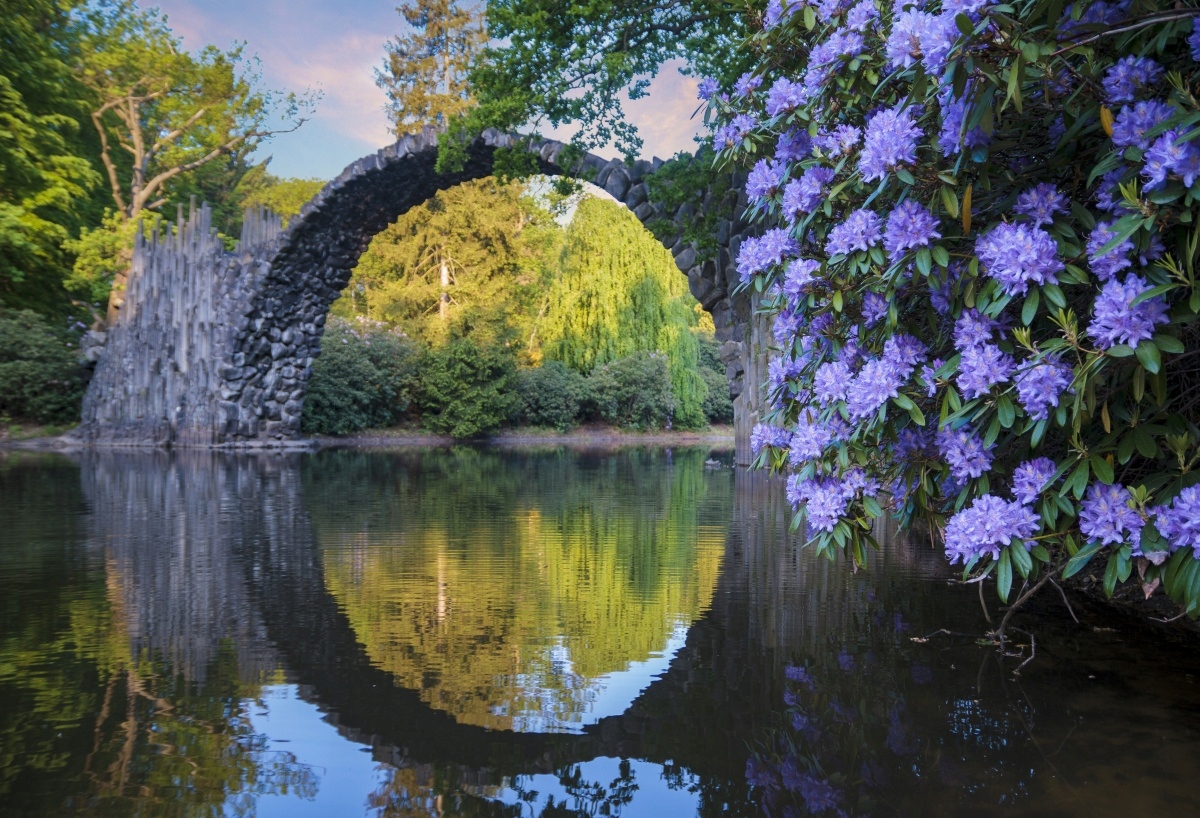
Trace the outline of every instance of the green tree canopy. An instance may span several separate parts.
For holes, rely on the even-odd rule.
[[[376,70],[376,84],[387,93],[389,99],[388,112],[398,136],[419,132],[426,125],[445,126],[450,118],[464,113],[474,104],[468,82],[468,70],[471,62],[479,53],[487,40],[482,9],[472,6],[464,8],[455,0],[407,0],[396,8],[409,28],[408,32],[393,37],[385,46],[387,53],[383,68]]]

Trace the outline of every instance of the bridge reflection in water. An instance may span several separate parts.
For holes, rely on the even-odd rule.
[[[395,815],[659,814],[678,798],[698,814],[883,813],[965,808],[984,815],[1016,800],[1045,798],[1102,813],[1133,801],[1119,788],[1083,792],[1074,784],[1118,765],[1128,774],[1169,769],[1195,740],[1198,718],[1177,720],[1178,706],[1197,702],[1175,688],[1165,709],[1138,713],[1139,732],[1124,731],[1116,754],[1110,710],[1130,680],[1092,692],[1088,705],[1064,699],[1063,686],[1094,675],[1094,662],[1045,636],[1030,680],[1020,687],[990,651],[961,639],[913,641],[942,626],[977,634],[985,627],[974,592],[944,586],[945,560],[927,547],[894,547],[859,575],[797,549],[779,483],[742,471],[704,469],[705,451],[629,450],[616,454],[510,453],[457,449],[399,454],[327,452],[316,455],[87,453],[79,456],[83,532],[61,534],[67,549],[81,547],[104,584],[91,618],[107,623],[98,649],[63,648],[94,669],[81,712],[62,726],[78,749],[50,772],[9,766],[0,773],[0,802],[34,815],[32,804],[122,803],[137,812],[170,814],[170,790],[189,778],[169,762],[181,753],[210,779],[201,799],[228,812],[246,811],[264,794],[319,794],[323,775],[256,735],[250,702],[286,680],[350,741],[368,746],[380,766],[377,785],[343,808]],[[30,743],[34,727],[0,719],[6,744]],[[1070,761],[1043,753],[1049,742],[1076,750]],[[20,782],[45,789],[44,799],[18,798]],[[198,758],[207,752],[229,763],[210,773]],[[1171,788],[1158,788],[1162,805],[1174,804]],[[0,698],[12,680],[0,669]]]

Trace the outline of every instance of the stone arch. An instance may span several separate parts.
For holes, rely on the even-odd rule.
[[[487,131],[469,145],[463,170],[452,174],[436,173],[437,133],[427,128],[351,165],[311,200],[285,230],[269,212],[248,213],[238,249],[226,254],[212,230],[207,208],[178,218],[175,233],[139,235],[124,308],[100,358],[85,401],[78,437],[91,444],[171,446],[280,445],[300,439],[300,418],[306,386],[328,312],[372,238],[403,213],[455,184],[492,175],[495,152],[500,148],[525,147],[534,155],[541,173],[587,179],[624,204],[645,225],[662,219],[676,226],[663,240],[700,304],[712,314],[735,401],[739,459],[745,461],[749,429],[759,412],[743,382],[760,383],[763,344],[747,298],[731,296],[737,277],[733,257],[748,226],[737,217],[745,208],[744,192],[739,189],[725,202],[687,202],[670,210],[651,201],[646,182],[662,161],[627,163],[586,154],[569,168],[560,164],[564,143]],[[684,237],[679,223],[699,207],[723,208],[729,215],[719,224],[717,257],[704,258]]]

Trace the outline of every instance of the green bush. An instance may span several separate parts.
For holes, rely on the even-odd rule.
[[[70,423],[78,421],[81,402],[86,383],[86,374],[68,337],[52,328],[42,317],[31,311],[11,311],[0,309],[0,413],[13,419],[45,423]]]
[[[581,412],[581,404],[587,393],[587,383],[583,376],[558,361],[547,361],[540,367],[521,370],[518,381],[518,390],[520,397],[519,420],[525,424],[543,427],[552,427],[562,432],[567,431],[577,423]]]
[[[496,347],[481,347],[470,339],[460,339],[429,353],[424,368],[423,424],[432,431],[458,438],[470,438],[486,434],[500,427],[513,414],[519,400],[515,358],[507,349]]]
[[[666,356],[658,352],[638,352],[630,356],[609,363],[594,372],[589,380],[590,402],[597,417],[606,422],[637,429],[670,427],[675,407]]]
[[[392,426],[401,419],[413,403],[420,388],[419,367],[423,355],[420,347],[401,333],[389,329],[383,324],[360,318],[353,321],[330,318],[321,345],[322,353],[314,364],[302,417],[304,432],[320,434],[348,434],[365,429]]]
[[[703,411],[709,423],[720,424],[729,424],[733,422],[734,409],[728,381],[723,371],[718,371],[708,367],[700,367],[699,372],[708,389],[703,405]]]

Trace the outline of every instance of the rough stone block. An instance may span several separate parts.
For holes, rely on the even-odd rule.
[[[648,194],[645,184],[636,184],[631,187],[623,198],[625,204],[630,210],[634,210],[648,200]]]
[[[649,203],[647,202],[640,205],[633,210],[634,215],[644,224],[654,215],[656,209]]]
[[[696,266],[698,259],[698,254],[693,246],[687,245],[675,255],[674,259],[677,266],[681,271],[686,273]]]
[[[289,350],[288,346],[282,343],[272,343],[270,349],[270,353],[272,360],[278,360],[287,355]]]
[[[630,181],[628,175],[623,167],[619,166],[613,169],[604,185],[604,190],[619,201],[624,199],[630,187]]]

